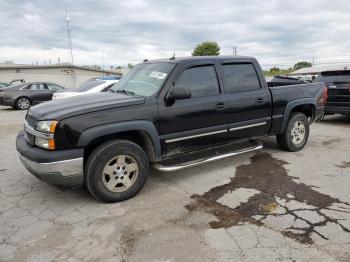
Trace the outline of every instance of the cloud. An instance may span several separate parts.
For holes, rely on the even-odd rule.
[[[235,0],[170,1],[152,0],[147,1],[139,0],[118,1],[108,0],[97,1],[93,0],[56,1],[33,0],[24,2],[17,0],[2,0],[0,14],[0,30],[2,34],[0,41],[0,60],[13,60],[19,63],[32,63],[36,61],[56,61],[58,56],[63,60],[68,60],[65,11],[68,7],[71,20],[72,38],[75,60],[76,64],[101,64],[101,51],[104,50],[104,60],[106,65],[125,65],[129,62],[136,63],[146,58],[150,59],[169,57],[175,52],[177,56],[190,55],[194,47],[201,41],[217,41],[221,47],[221,54],[232,54],[233,45],[238,47],[238,54],[257,57],[263,65],[290,65],[301,60],[311,60],[314,55],[315,61],[350,60],[347,49],[350,45],[350,22],[349,18],[350,8],[346,0],[333,0],[331,4],[327,0],[291,1],[269,0],[264,1],[254,0],[239,1]]]

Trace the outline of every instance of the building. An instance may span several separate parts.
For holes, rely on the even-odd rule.
[[[10,63],[0,63],[0,82],[9,82],[15,79],[23,79],[27,82],[34,82],[39,81],[48,82],[52,82],[68,88],[72,88],[77,87],[89,79],[93,77],[108,76],[121,76],[121,74],[115,71],[103,70],[96,69],[68,64],[44,65],[22,65]]]
[[[343,64],[338,63],[340,64],[326,64],[320,65],[313,67],[303,68],[295,71],[291,73],[288,74],[290,75],[317,75],[324,71],[329,71],[346,70],[350,70],[350,64],[346,64],[342,63]]]

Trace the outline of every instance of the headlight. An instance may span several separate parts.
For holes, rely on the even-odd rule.
[[[55,143],[54,139],[47,139],[39,137],[35,137],[35,145],[37,145],[39,147],[47,149],[54,150],[55,148]]]
[[[55,120],[51,120],[47,121],[38,121],[37,125],[36,126],[36,130],[39,131],[47,133],[54,133],[58,122]]]

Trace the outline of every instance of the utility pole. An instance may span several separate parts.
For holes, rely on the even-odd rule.
[[[71,36],[71,35],[70,18],[68,14],[68,10],[66,8],[66,22],[67,38],[68,38],[67,41],[67,49],[71,50],[70,51],[70,56],[72,66],[74,64],[73,55],[72,45]]]
[[[236,56],[237,56],[237,48],[235,45],[233,48],[233,55]]]
[[[103,77],[104,75],[104,51],[102,47],[102,65]]]
[[[314,67],[315,61],[315,57],[313,55],[312,60],[312,67]]]
[[[70,51],[71,66],[72,65],[74,65],[73,52],[72,48],[71,33],[70,18],[68,14],[68,10],[66,8],[66,26],[68,42],[67,40],[67,46]],[[77,88],[76,77],[74,71],[74,69],[72,69],[72,73],[71,75],[73,79],[73,85],[76,89]]]

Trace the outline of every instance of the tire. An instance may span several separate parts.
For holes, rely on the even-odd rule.
[[[29,109],[30,105],[31,107],[31,102],[29,98],[25,97],[19,97],[16,101],[15,103],[16,109],[21,110],[25,110]]]
[[[149,161],[147,155],[141,147],[134,143],[127,140],[117,139],[105,143],[97,147],[88,158],[84,170],[84,182],[89,192],[97,199],[104,202],[118,202],[126,200],[136,195],[143,187],[148,177],[149,171]]]
[[[308,119],[305,114],[297,112],[293,112],[290,116],[287,126],[283,134],[276,136],[279,147],[284,150],[292,152],[301,151],[299,150],[303,149],[308,140],[309,136],[309,123]]]

